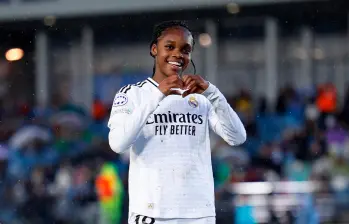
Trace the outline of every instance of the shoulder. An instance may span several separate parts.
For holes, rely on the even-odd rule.
[[[130,97],[137,97],[146,91],[148,91],[151,86],[151,82],[150,84],[148,80],[147,80],[143,80],[145,81],[141,81],[134,84],[129,84],[122,87],[121,87],[117,93],[118,94],[125,94]]]
[[[149,95],[147,94],[143,94],[148,90],[150,85],[152,85],[146,80],[133,84],[129,84],[121,87],[116,94],[114,98],[113,106],[117,106],[126,104],[129,101],[135,102],[139,102],[143,97],[145,95]]]
[[[146,85],[147,81],[148,80],[143,80],[145,81],[138,82],[135,84],[129,84],[122,87],[120,89],[118,92],[118,93],[127,94],[130,92],[131,93],[137,92],[147,89],[143,87]]]

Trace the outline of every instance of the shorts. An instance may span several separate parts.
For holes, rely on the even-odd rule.
[[[164,218],[153,218],[145,216],[132,213],[130,217],[129,216],[128,224],[215,224],[216,222],[216,217],[212,216],[212,217],[192,218],[168,218],[170,219]]]

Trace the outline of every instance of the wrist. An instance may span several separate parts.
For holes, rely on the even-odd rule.
[[[215,92],[216,87],[212,84],[209,82],[207,82],[207,86],[206,90],[201,94],[204,95],[206,97],[210,96],[211,94]]]
[[[202,87],[204,91],[202,92],[205,92],[208,88],[210,84],[208,81],[205,81],[203,85],[202,86]]]

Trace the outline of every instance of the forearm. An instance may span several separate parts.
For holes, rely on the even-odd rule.
[[[121,153],[125,151],[130,148],[143,128],[150,114],[154,112],[158,105],[161,100],[162,100],[164,96],[159,90],[159,94],[152,99],[147,102],[143,101],[133,109],[135,110],[128,112],[131,114],[124,113],[116,114],[111,117],[109,124],[110,131],[109,134],[109,144],[112,150],[117,153]]]
[[[240,119],[235,111],[231,107],[224,96],[214,85],[210,84],[207,90],[203,94],[211,103],[213,109],[215,113],[213,120],[213,125],[212,125],[218,135],[219,134],[229,145],[239,145],[245,142],[246,138],[246,131]]]

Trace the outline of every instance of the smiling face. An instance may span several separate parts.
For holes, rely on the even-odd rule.
[[[162,34],[158,39],[157,44],[153,44],[151,48],[151,52],[155,57],[156,68],[155,72],[155,76],[161,76],[164,78],[174,75],[179,75],[187,68],[189,63],[191,59],[191,55],[193,44],[193,38],[190,32],[184,28],[180,27],[173,27],[165,30]]]

